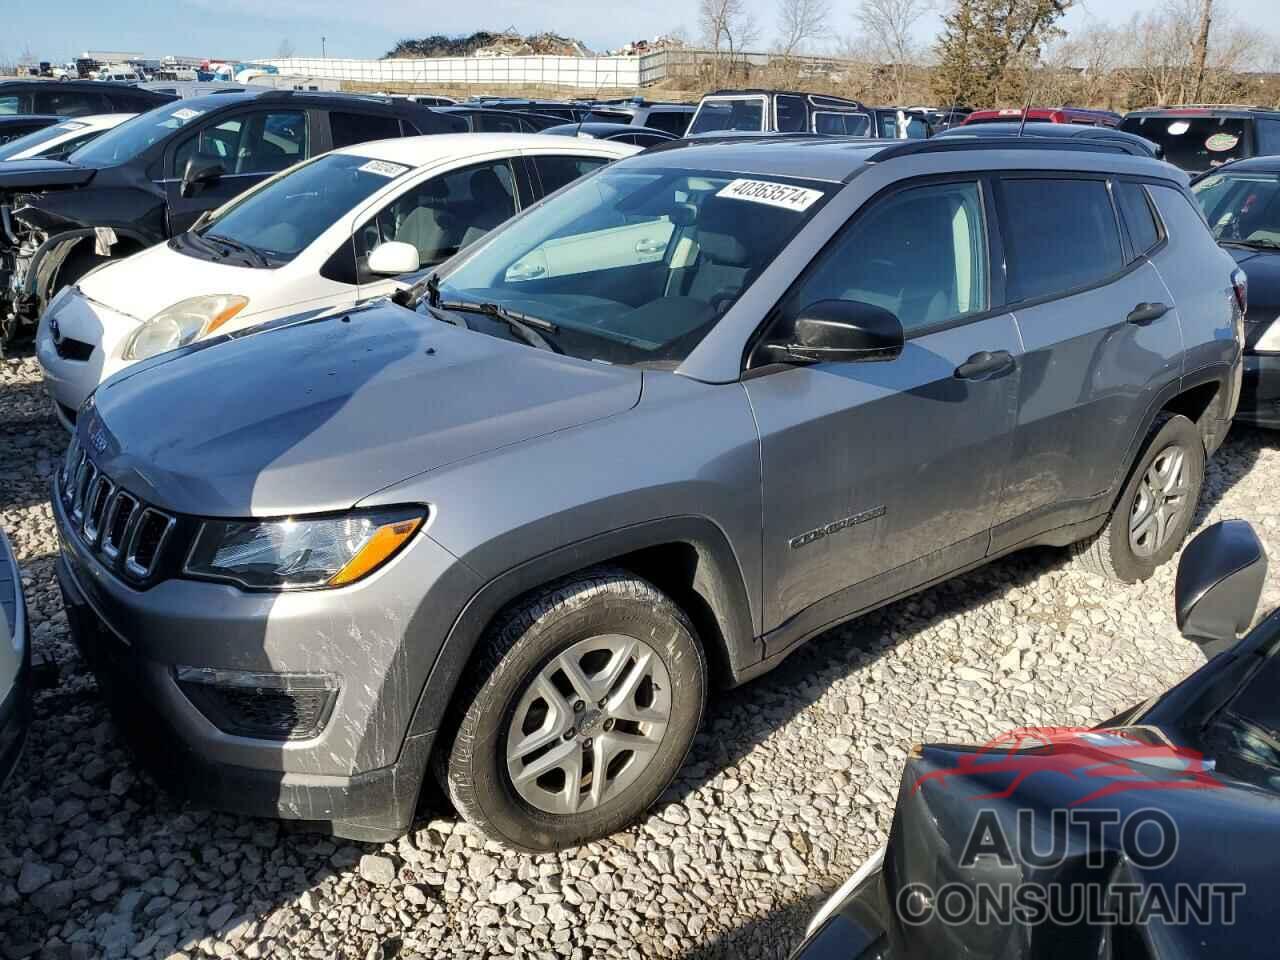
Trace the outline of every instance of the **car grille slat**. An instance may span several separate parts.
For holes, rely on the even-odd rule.
[[[93,461],[74,438],[62,467],[60,493],[70,521],[70,532],[89,550],[99,555],[107,567],[131,580],[146,581],[153,577],[162,558],[165,547],[177,524],[177,516],[144,503],[141,499],[115,484]]]

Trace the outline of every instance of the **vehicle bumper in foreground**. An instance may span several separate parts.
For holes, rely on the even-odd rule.
[[[56,416],[66,429],[73,432],[77,410],[104,379],[127,364],[117,358],[121,343],[137,325],[137,321],[86,297],[73,287],[55,299],[40,320],[36,333],[35,352],[42,369],[46,388],[53,402]]]
[[[4,783],[16,765],[23,749],[32,714],[31,691],[31,650],[29,630],[20,575],[13,552],[4,534],[0,531],[0,610],[4,611],[0,619],[0,642],[10,647],[2,652],[5,662],[17,665],[7,689],[0,683],[0,786]],[[0,663],[0,672],[4,672],[4,665]]]
[[[1280,429],[1280,354],[1245,354],[1241,396],[1234,419],[1239,422],[1272,429]]]

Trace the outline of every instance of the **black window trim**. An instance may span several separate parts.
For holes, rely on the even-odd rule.
[[[998,181],[1021,179],[1061,179],[1102,181],[1107,187],[1107,193],[1116,222],[1122,260],[1126,258],[1126,238],[1109,182],[1115,178],[1114,174],[1093,171],[1024,170],[999,171],[994,174],[997,210],[1000,215],[995,228],[1000,231],[1002,249],[1003,243],[1004,224],[1008,213]],[[1138,269],[1145,261],[1146,257],[1140,257],[1128,261],[1118,270],[1099,279],[1054,293],[1012,302],[1006,294],[1001,312],[1017,313],[1032,307],[1078,295],[1113,284]],[[1008,266],[1006,258],[1002,266],[1007,276]]]
[[[1167,246],[1168,238],[1167,229],[1162,216],[1150,193],[1146,181],[1138,177],[1126,176],[1117,176],[1112,178],[1113,184],[1122,183],[1135,184],[1140,190],[1156,227],[1157,241],[1145,250],[1139,252],[1134,245],[1132,237],[1129,233],[1129,225],[1118,202],[1115,205],[1121,216],[1123,235],[1128,239],[1131,261],[1148,260]]]
[[[889,184],[863,202],[829,237],[773,304],[747,341],[741,363],[740,377],[748,378],[795,368],[795,364],[773,363],[749,366],[757,348],[767,339],[768,332],[785,317],[788,302],[832,248],[870,211],[892,197],[915,188],[953,183],[971,183],[977,186],[982,215],[987,275],[987,306],[903,333],[907,342],[1011,312],[996,302],[997,273],[1001,274],[999,280],[1000,301],[1004,299],[1003,270],[997,271],[996,252],[1004,253],[999,245],[992,216],[994,209],[990,199],[992,175],[981,171],[956,171],[947,173],[922,175]]]

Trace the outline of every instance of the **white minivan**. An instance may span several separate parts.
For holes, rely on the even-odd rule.
[[[329,152],[284,171],[210,213],[187,232],[130,257],[105,263],[53,297],[41,318],[35,347],[59,420],[71,430],[80,405],[102,380],[129,364],[214,334],[224,334],[304,311],[343,307],[388,294],[405,285],[394,278],[444,261],[534,201],[604,164],[639,151],[636,146],[605,141],[524,134],[464,133],[368,142]]]

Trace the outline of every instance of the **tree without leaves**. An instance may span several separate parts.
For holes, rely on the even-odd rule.
[[[893,89],[893,101],[900,104],[904,101],[910,66],[918,60],[920,51],[914,37],[914,31],[919,21],[934,8],[933,0],[863,0],[853,14],[855,21],[862,35],[860,44],[881,64],[887,65]]]
[[[779,0],[778,15],[778,50],[786,57],[807,49],[813,42],[827,35],[831,9],[828,0]]]
[[[1044,45],[1063,33],[1056,25],[1074,0],[955,0],[951,11],[944,19],[944,30],[936,45],[939,63],[934,79],[935,93],[947,103],[998,103],[1026,85],[1026,72],[1038,63]]]
[[[755,19],[748,8],[746,0],[700,0],[699,11],[699,23],[705,40],[716,52],[726,48],[731,57],[735,53],[743,50],[758,38],[758,31]]]
[[[1203,10],[1200,0],[1166,0],[1163,6],[1151,12],[1135,15],[1125,30],[1133,38],[1131,55],[1124,61],[1130,82],[1130,101],[1132,105],[1184,103],[1197,101],[1222,102],[1251,97],[1247,82],[1240,75],[1243,71],[1265,66],[1267,60],[1266,37],[1247,27],[1233,24],[1224,11],[1213,18],[1207,39],[1205,63],[1202,76],[1198,64],[1198,38]]]
[[[282,59],[288,59],[294,57],[296,52],[294,45],[290,39],[286,38],[280,42],[277,52],[277,58]]]

